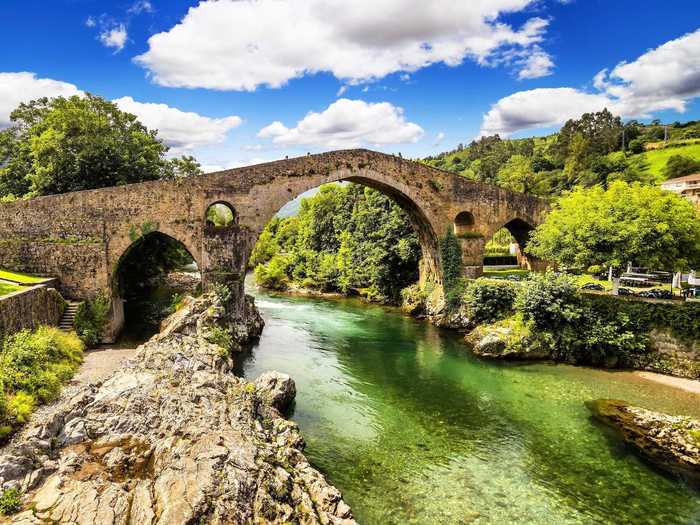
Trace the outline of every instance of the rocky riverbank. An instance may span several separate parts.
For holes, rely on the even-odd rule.
[[[269,523],[348,524],[355,523],[338,490],[328,484],[322,475],[311,467],[303,454],[304,442],[295,423],[282,417],[295,395],[294,382],[283,374],[266,373],[252,384],[230,373],[233,364],[230,351],[239,349],[259,334],[263,323],[251,300],[246,303],[246,321],[227,319],[226,308],[215,295],[189,301],[165,323],[162,332],[140,347],[137,354],[103,382],[67,391],[59,402],[38,412],[26,428],[0,452],[0,479],[3,489],[18,488],[22,495],[22,510],[7,520],[17,524],[79,523],[100,525],[117,524]]]
[[[614,429],[622,439],[636,450],[646,459],[661,469],[678,476],[700,488],[700,420],[682,416],[673,416],[632,406],[621,401],[601,399],[586,404],[596,419]]]

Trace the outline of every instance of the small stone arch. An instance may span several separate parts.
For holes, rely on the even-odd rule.
[[[472,213],[468,211],[462,211],[456,215],[453,224],[454,234],[459,237],[459,236],[463,236],[473,231],[474,231],[475,221],[474,217]]]
[[[151,242],[155,239],[168,242],[173,246],[177,246],[181,251],[189,257],[199,271],[201,272],[201,268],[197,253],[193,251],[186,243],[167,233],[157,229],[143,234],[136,238],[132,238],[130,244],[124,249],[114,265],[112,270],[109,290],[111,294],[112,301],[110,325],[106,328],[105,339],[108,341],[116,339],[124,326],[125,320],[124,298],[123,295],[125,284],[122,280],[123,276],[121,274],[124,264],[135,252],[139,247],[143,247],[145,243]]]
[[[531,233],[535,228],[531,223],[519,217],[515,217],[498,227],[494,229],[493,234],[502,229],[508,230],[515,240],[517,245],[516,254],[519,266],[534,271],[543,271],[546,267],[546,263],[524,252],[530,240]]]
[[[238,215],[233,205],[225,201],[221,200],[213,202],[207,206],[204,217],[205,223],[208,228],[229,228],[236,224],[238,220]]]

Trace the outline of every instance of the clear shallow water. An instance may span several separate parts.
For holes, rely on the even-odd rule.
[[[291,374],[299,389],[293,419],[298,422],[308,445],[305,455],[340,489],[360,522],[366,525],[405,524],[581,524],[700,524],[700,494],[648,467],[591,421],[583,401],[603,397],[622,399],[651,409],[700,416],[700,397],[626,374],[548,364],[506,365],[480,361],[470,356],[457,336],[388,309],[352,301],[334,301],[278,296],[253,290],[267,324],[259,344],[242,366],[242,373],[251,378],[270,368]]]

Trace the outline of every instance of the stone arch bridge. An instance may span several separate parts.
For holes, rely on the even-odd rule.
[[[527,243],[529,231],[543,220],[548,206],[541,199],[470,181],[462,177],[393,156],[365,150],[347,150],[308,156],[218,172],[180,180],[151,182],[50,196],[0,205],[0,266],[19,271],[58,276],[62,294],[72,298],[89,298],[102,290],[113,298],[113,331],[120,329],[121,305],[115,285],[115,277],[121,260],[135,242],[156,230],[183,243],[199,265],[205,286],[214,282],[225,282],[234,288],[238,302],[242,308],[244,278],[248,260],[260,232],[282,206],[307,190],[329,182],[350,181],[376,188],[391,197],[406,210],[420,239],[423,251],[421,279],[441,282],[438,241],[452,228],[459,240],[465,272],[473,277],[482,271],[484,242],[502,227],[508,228],[522,247]],[[235,222],[228,228],[216,228],[205,219],[210,204],[227,203],[235,212]],[[522,257],[522,264],[531,265],[536,262]]]

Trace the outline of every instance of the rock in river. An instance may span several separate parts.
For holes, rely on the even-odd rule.
[[[628,405],[622,401],[602,399],[586,403],[596,419],[615,429],[621,436],[623,440],[634,448],[653,464],[666,471],[680,476],[694,485],[700,485],[700,420],[682,416],[673,416]]]
[[[355,524],[350,508],[343,502],[340,492],[312,467],[303,454],[304,443],[296,424],[280,417],[296,393],[292,379],[280,374],[268,374],[253,384],[231,374],[231,354],[218,344],[223,329],[230,335],[222,340],[243,345],[244,338],[259,333],[260,318],[251,314],[252,325],[221,325],[226,312],[213,294],[197,300],[192,300],[164,325],[165,331],[140,347],[139,353],[103,382],[67,391],[59,402],[38,412],[27,427],[0,452],[0,482],[4,488],[17,487],[24,493],[23,510],[9,520],[17,524],[159,524],[163,525],[277,523],[326,524]]]

